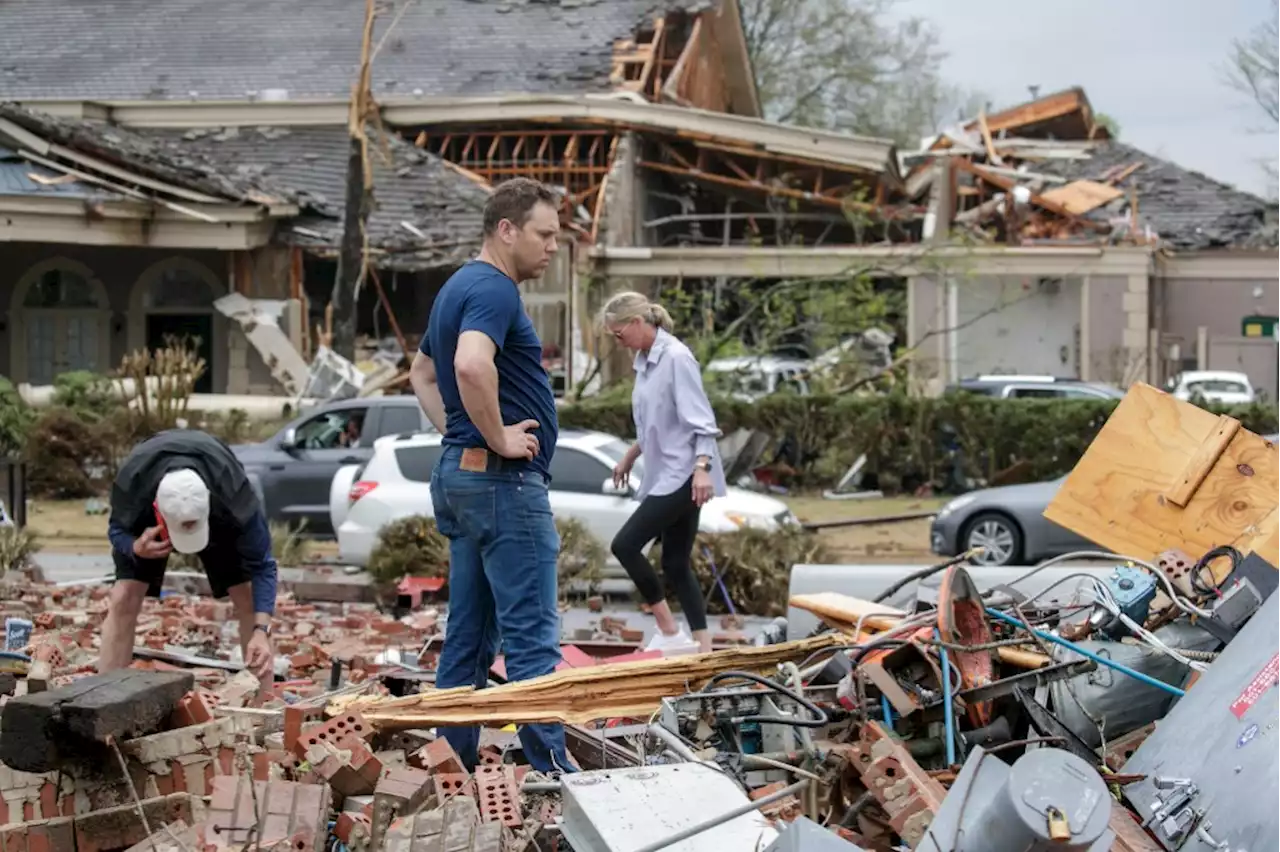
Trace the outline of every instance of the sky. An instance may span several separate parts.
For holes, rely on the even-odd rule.
[[[944,52],[943,75],[950,83],[985,93],[997,109],[1029,100],[1028,85],[1039,85],[1041,95],[1076,86],[1083,87],[1095,111],[1108,114],[1120,124],[1120,138],[1145,151],[1249,191],[1267,196],[1268,182],[1258,161],[1275,159],[1280,143],[1274,124],[1267,134],[1249,133],[1267,120],[1259,108],[1222,82],[1233,38],[1247,38],[1251,27],[1268,19],[1272,0],[1071,0],[1067,3],[1038,0],[1016,4],[946,0],[899,0],[895,13],[926,18],[938,28]]]

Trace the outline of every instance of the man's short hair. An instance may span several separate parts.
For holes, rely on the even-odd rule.
[[[553,191],[538,181],[528,178],[518,177],[506,181],[496,186],[485,204],[483,218],[483,234],[487,237],[495,232],[500,221],[505,219],[511,222],[517,227],[523,227],[528,220],[534,207],[540,202],[548,204],[554,208],[558,207],[558,198]]]

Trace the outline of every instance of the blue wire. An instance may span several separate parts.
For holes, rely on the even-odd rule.
[[[882,693],[881,697],[884,725],[891,730],[893,725],[891,705],[886,695]]]
[[[1032,633],[1042,639],[1057,644],[1099,664],[1126,675],[1138,681],[1165,691],[1179,697],[1185,695],[1185,691],[1097,654],[1058,636],[1043,631],[1032,629]],[[987,607],[986,612],[990,616],[1011,625],[1025,629],[1026,625],[1003,612]]]
[[[28,656],[17,652],[7,651],[0,651],[0,659],[5,659],[14,660],[31,663],[31,658]]]
[[[940,645],[939,650],[941,663],[944,713],[945,747],[947,766],[954,766],[956,762],[956,748],[954,731],[955,723],[953,712],[953,707],[951,681],[951,673],[947,649]],[[934,638],[941,642],[941,636],[939,630],[934,628]]]

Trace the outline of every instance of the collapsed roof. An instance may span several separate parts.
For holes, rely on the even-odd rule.
[[[417,269],[461,263],[478,248],[483,208],[489,190],[436,156],[415,147],[393,133],[380,134],[370,129],[370,161],[373,170],[374,204],[366,229],[376,265],[390,269]],[[340,241],[350,137],[345,126],[302,126],[289,128],[262,127],[200,129],[188,131],[145,131],[148,136],[161,138],[195,152],[229,170],[290,188],[307,209],[280,238],[324,256],[335,256]]]
[[[359,63],[363,4],[352,0],[168,0],[160,4],[141,4],[133,0],[8,0],[0,36],[0,80],[9,99],[240,100],[247,98],[348,98]],[[372,89],[375,98],[393,95],[472,96],[510,92],[567,93],[609,90],[615,42],[632,39],[640,26],[659,10],[694,12],[714,6],[709,0],[458,0],[382,0],[372,43],[382,46],[373,65]]]
[[[1016,244],[1091,242],[1152,244],[1175,250],[1276,248],[1276,205],[1113,139],[1094,114],[1082,89],[1062,91],[988,116],[983,114],[927,141],[921,151],[903,157],[912,167],[907,179],[907,196],[919,199],[932,192],[932,204],[947,203],[950,209],[938,211],[955,231],[980,241]],[[943,184],[949,184],[950,202],[943,202]]]

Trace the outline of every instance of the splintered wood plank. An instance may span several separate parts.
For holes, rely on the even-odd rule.
[[[842,636],[831,634],[815,638],[759,647],[740,647],[709,653],[565,670],[538,678],[481,690],[466,687],[431,691],[396,699],[366,696],[336,700],[326,709],[331,715],[358,710],[368,722],[386,731],[441,725],[496,725],[550,722],[581,724],[604,718],[647,717],[658,710],[662,699],[702,688],[713,675],[726,671],[771,672],[782,662],[799,662],[814,652],[844,641]]]
[[[1112,801],[1109,827],[1116,836],[1111,848],[1111,852],[1162,852],[1161,848],[1145,831],[1129,811],[1120,802]]]
[[[1081,215],[1123,196],[1124,192],[1116,187],[1088,180],[1078,180],[1060,187],[1053,188],[1042,193],[1041,197],[1059,205],[1072,214]]]
[[[1196,558],[1215,546],[1243,541],[1261,548],[1258,554],[1276,566],[1280,560],[1276,550],[1276,509],[1280,499],[1280,458],[1274,445],[1246,430],[1238,429],[1194,490],[1184,487],[1193,460],[1211,455],[1213,442],[1224,427],[1217,416],[1148,385],[1139,383],[1132,386],[1044,512],[1045,517],[1099,545],[1119,553],[1150,559],[1167,549],[1179,549]],[[1185,507],[1178,506],[1169,496],[1186,497]]]

